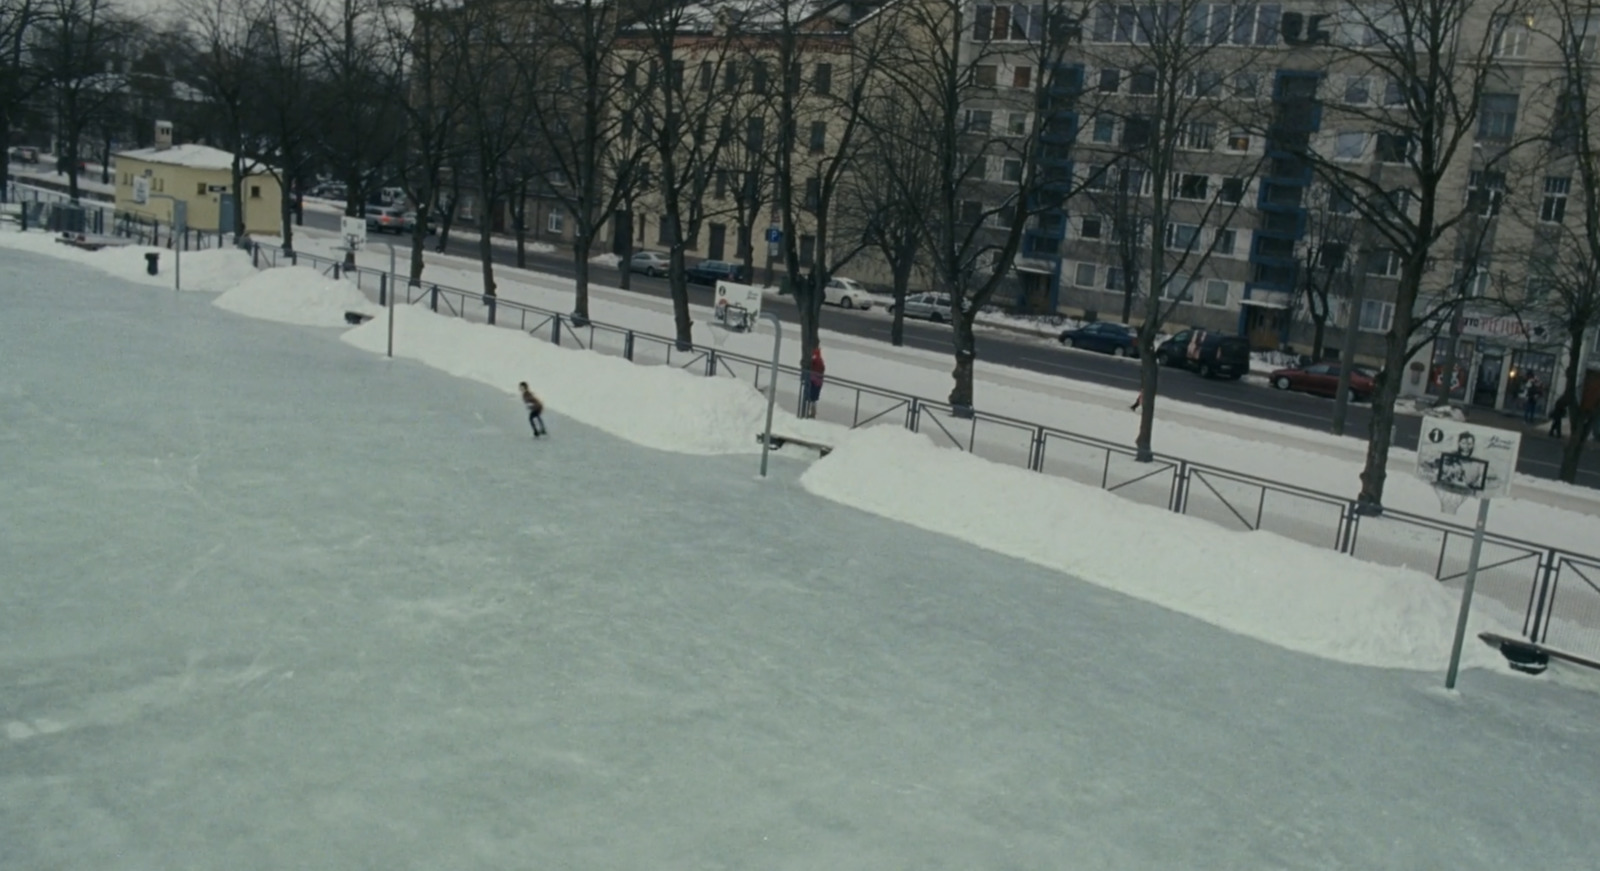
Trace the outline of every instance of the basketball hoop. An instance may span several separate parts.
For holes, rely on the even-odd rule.
[[[1451,487],[1435,484],[1433,489],[1438,497],[1441,511],[1447,514],[1455,515],[1468,496],[1468,492]]]

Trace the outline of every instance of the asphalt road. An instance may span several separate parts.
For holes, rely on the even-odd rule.
[[[1183,370],[1171,369],[1162,371],[1160,396],[1267,420],[1329,433],[1334,409],[1332,400],[1296,393],[1272,390],[1241,382],[1207,380]],[[979,336],[979,360],[1065,378],[1126,389],[1131,401],[1138,388],[1138,362],[1085,351],[1071,350],[1037,338],[1011,335],[999,329],[986,329]],[[1557,478],[1562,446],[1541,427],[1525,434],[1518,470],[1536,477]],[[886,342],[890,340],[890,318],[882,311],[862,312],[829,307],[824,314],[826,329]],[[941,352],[951,352],[951,331],[948,326],[908,320],[903,327],[906,346]],[[527,252],[527,268],[569,278],[576,272],[567,256]],[[1346,437],[1365,440],[1371,416],[1367,405],[1351,405],[1347,415]],[[1600,448],[1599,444],[1585,453],[1577,483],[1600,489]],[[1420,418],[1400,416],[1394,444],[1412,450],[1418,442]],[[477,236],[452,232],[446,253],[469,258],[478,257]],[[671,296],[667,280],[634,274],[630,290],[665,297]],[[317,229],[338,230],[337,215],[307,211],[304,224]],[[786,322],[798,322],[797,310],[787,298],[769,306]],[[613,285],[616,271],[593,266],[590,280]],[[515,250],[496,246],[496,263],[515,265]],[[710,289],[691,285],[691,299],[709,305]]]

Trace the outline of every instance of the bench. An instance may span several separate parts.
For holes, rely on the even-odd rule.
[[[372,316],[364,313],[353,311],[346,311],[344,315],[346,323],[350,325],[359,325],[367,321],[372,319]]]
[[[1478,635],[1485,643],[1498,648],[1513,669],[1532,674],[1543,673],[1551,657],[1589,668],[1600,670],[1600,662],[1580,656],[1551,648],[1539,643],[1505,636],[1490,632],[1483,632]]]
[[[769,445],[773,449],[780,449],[789,444],[793,444],[818,451],[819,456],[826,457],[832,452],[834,446],[792,436],[782,435],[774,433],[770,438]],[[757,433],[755,437],[758,444],[763,440],[763,433]]]

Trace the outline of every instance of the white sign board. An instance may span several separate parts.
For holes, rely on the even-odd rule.
[[[141,175],[133,177],[133,200],[135,204],[143,205],[148,203],[150,188],[150,178]]]
[[[1440,492],[1484,499],[1508,496],[1519,453],[1521,434],[1514,431],[1474,425],[1450,419],[1428,417],[1422,421],[1417,457],[1416,474]]]
[[[367,231],[366,221],[364,217],[342,216],[340,221],[341,233],[348,248],[352,250],[360,250],[366,241]]]
[[[715,286],[714,312],[716,321],[731,327],[742,329],[754,324],[760,314],[763,295],[761,289],[753,286],[723,281],[718,281]]]

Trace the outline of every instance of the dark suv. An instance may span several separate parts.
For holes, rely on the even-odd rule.
[[[1156,350],[1156,360],[1159,365],[1189,368],[1208,378],[1221,377],[1237,380],[1250,370],[1250,349],[1248,341],[1244,337],[1190,328],[1178,333],[1159,345]]]
[[[687,283],[714,285],[718,280],[739,283],[748,283],[748,278],[742,265],[718,260],[705,260],[685,270]]]

